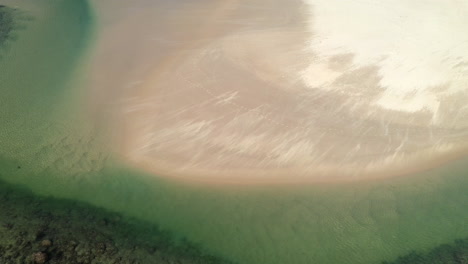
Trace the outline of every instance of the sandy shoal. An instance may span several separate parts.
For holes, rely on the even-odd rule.
[[[311,44],[319,35],[314,32],[314,18],[309,5],[299,1],[261,0],[245,2],[236,0],[167,2],[139,0],[131,4],[119,1],[96,1],[94,5],[100,18],[100,29],[93,58],[90,92],[92,113],[97,120],[108,122],[115,132],[112,136],[116,151],[128,163],[158,175],[205,182],[242,183],[303,182],[331,182],[369,179],[411,174],[415,172],[435,167],[465,154],[468,146],[468,113],[464,106],[466,92],[462,91],[439,99],[451,102],[439,108],[439,119],[434,122],[434,112],[422,108],[417,111],[402,111],[381,107],[378,103],[385,91],[379,64],[356,65],[354,60],[355,54],[344,52],[322,56]]]

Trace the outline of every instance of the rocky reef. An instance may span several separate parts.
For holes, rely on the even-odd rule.
[[[85,264],[98,263],[133,264],[158,263],[199,264],[232,263],[218,257],[207,254],[198,247],[182,238],[177,238],[169,232],[162,230],[156,225],[114,213],[80,202],[49,197],[38,197],[26,189],[0,181],[0,263],[50,263]]]

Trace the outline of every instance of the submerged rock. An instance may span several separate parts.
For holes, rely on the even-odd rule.
[[[41,241],[41,246],[42,246],[46,248],[50,247],[52,244],[52,242],[50,240],[46,239]]]
[[[98,263],[139,263],[143,264],[150,263],[167,264],[171,263],[186,264],[226,264],[231,262],[206,254],[187,241],[178,241],[155,225],[134,219],[128,219],[118,214],[109,212],[75,201],[38,197],[23,189],[16,189],[0,180],[0,211],[0,264],[21,263],[73,264]],[[108,224],[102,225],[103,220]]]
[[[46,263],[48,258],[47,254],[42,252],[37,252],[33,254],[33,259],[34,263],[41,264]]]

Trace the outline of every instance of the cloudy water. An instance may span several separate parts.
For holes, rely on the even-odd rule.
[[[206,252],[239,263],[305,263],[379,263],[393,260],[414,250],[427,251],[441,244],[467,237],[467,160],[460,153],[432,166],[416,166],[397,177],[383,177],[373,170],[371,177],[345,169],[380,159],[372,155],[380,147],[378,137],[384,138],[385,128],[369,144],[362,130],[380,123],[357,119],[339,122],[333,109],[323,102],[339,102],[346,100],[334,93],[305,84],[303,77],[315,55],[335,56],[331,51],[314,49],[311,40],[310,7],[299,1],[260,0],[252,1],[133,1],[107,0],[86,2],[73,0],[5,1],[5,4],[17,5],[32,17],[0,61],[0,176],[4,181],[20,184],[39,195],[77,200],[157,225],[176,237],[185,238]],[[389,127],[395,143],[382,145],[393,155],[405,134],[394,125]],[[415,139],[406,151],[414,151],[433,142],[409,129]],[[360,143],[364,154],[354,161],[347,151]],[[382,112],[380,117],[398,120],[405,126],[405,117]],[[450,143],[466,142],[464,137],[450,134]],[[328,171],[318,177],[313,168],[326,164],[319,172]],[[432,118],[413,118],[423,126]],[[302,179],[316,176],[320,183]],[[364,106],[348,116],[356,117]],[[458,132],[463,135],[465,126],[460,124]],[[355,178],[352,182],[342,180],[350,175]],[[328,72],[320,64],[315,70]],[[313,143],[324,132],[321,143]],[[307,103],[315,97],[314,108]]]

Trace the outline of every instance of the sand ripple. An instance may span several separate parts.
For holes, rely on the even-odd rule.
[[[272,0],[244,4],[239,1],[223,1],[203,11],[206,18],[194,25],[186,22],[200,10],[188,5],[181,9],[187,21],[162,21],[171,31],[159,33],[160,42],[153,49],[168,52],[157,61],[145,61],[153,64],[149,74],[135,82],[120,100],[121,118],[119,122],[122,133],[118,139],[124,142],[120,152],[131,162],[159,174],[186,176],[198,179],[216,179],[225,181],[266,180],[294,181],[303,180],[321,181],[358,179],[396,175],[430,167],[457,155],[468,146],[468,109],[465,104],[468,94],[466,87],[466,49],[452,49],[465,43],[463,33],[452,39],[452,33],[458,33],[468,21],[457,13],[467,5],[464,1],[440,6],[433,1],[424,8],[417,9],[395,0],[392,4],[394,12],[384,12],[388,6],[367,1],[352,1],[342,6],[330,1],[311,1],[311,5],[297,2],[286,4]],[[173,36],[174,27],[179,34],[190,33],[190,40],[181,41],[181,36]],[[432,21],[437,27],[423,27],[424,21]],[[440,41],[429,41],[434,34],[439,34]],[[419,18],[414,22],[409,16]]]

